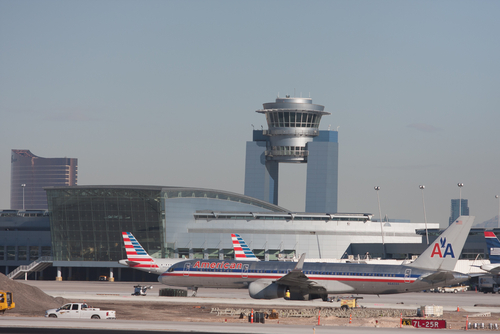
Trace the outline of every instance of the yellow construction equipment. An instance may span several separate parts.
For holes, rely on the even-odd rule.
[[[347,297],[349,298],[344,298],[340,299],[340,308],[344,310],[352,309],[353,308],[357,307],[357,300],[359,299],[363,299],[363,297]]]
[[[12,292],[8,291],[1,291],[0,289],[0,313],[2,314],[7,310],[15,308],[15,304],[13,300],[13,296]]]

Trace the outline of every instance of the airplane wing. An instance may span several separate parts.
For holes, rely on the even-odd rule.
[[[327,289],[317,282],[309,279],[302,271],[303,264],[305,259],[305,253],[301,255],[301,256],[295,268],[287,274],[280,278],[275,282],[280,284],[285,285],[291,288],[296,288],[300,290],[306,290],[310,293],[325,293]]]
[[[500,272],[500,264],[496,263],[493,263],[489,264],[485,264],[479,267],[481,269],[495,275],[498,275]]]

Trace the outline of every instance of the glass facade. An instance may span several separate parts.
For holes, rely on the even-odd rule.
[[[150,254],[162,258],[165,252],[160,236],[164,233],[161,222],[160,201],[161,187],[66,187],[62,188],[46,188],[49,208],[51,215],[51,232],[54,261],[117,261],[126,257],[122,237],[122,231],[132,232]]]
[[[450,225],[461,215],[468,216],[469,214],[468,199],[456,199],[452,199],[451,202],[451,211],[449,219],[449,225]],[[458,212],[461,211],[461,213]]]
[[[266,151],[266,156],[272,155],[273,156],[278,156],[276,155],[285,156],[307,156],[308,152],[305,147],[295,146],[272,146],[272,150],[270,151]]]

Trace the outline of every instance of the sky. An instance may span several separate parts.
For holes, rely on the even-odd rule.
[[[254,112],[283,95],[312,97],[313,103],[323,105],[331,115],[322,117],[320,129],[339,129],[339,169],[338,212],[373,213],[378,218],[377,185],[382,216],[424,223],[424,202],[426,221],[446,226],[450,215],[450,200],[460,196],[459,182],[464,184],[460,195],[469,200],[470,213],[479,223],[498,216],[500,188],[500,37],[500,1],[212,1],[0,0],[0,209],[10,209],[10,149],[28,149],[37,156],[78,158],[78,185],[141,185],[190,186],[244,193],[245,142],[252,140],[252,126],[267,129],[264,115]],[[279,205],[299,213],[305,209],[306,164],[280,164]],[[425,185],[423,197],[418,185]]]

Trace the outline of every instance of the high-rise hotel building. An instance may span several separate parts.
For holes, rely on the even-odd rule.
[[[47,158],[39,157],[27,150],[12,149],[11,154],[11,209],[19,210],[48,209],[46,192],[43,188],[49,186],[72,186],[77,185],[77,158]]]

